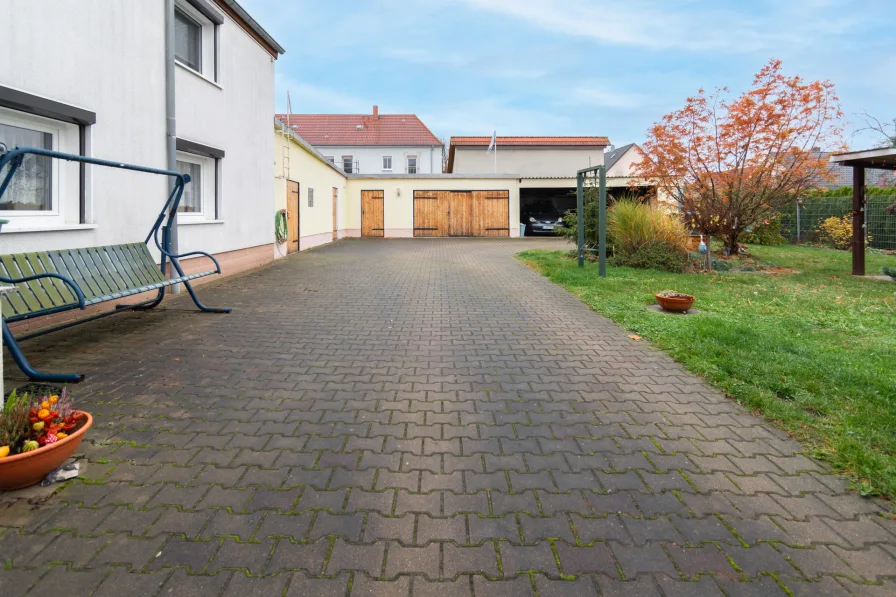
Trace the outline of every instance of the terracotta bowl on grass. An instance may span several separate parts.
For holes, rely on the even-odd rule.
[[[677,298],[663,297],[656,293],[655,297],[660,305],[665,310],[675,312],[684,312],[688,310],[693,306],[695,300],[694,296],[686,295],[690,298]]]
[[[85,417],[84,424],[70,435],[51,444],[46,445],[35,450],[5,457],[0,459],[0,490],[5,491],[19,489],[33,485],[39,482],[50,472],[62,465],[74,452],[80,444],[86,431],[91,427],[93,419],[89,413],[82,411],[75,411]]]

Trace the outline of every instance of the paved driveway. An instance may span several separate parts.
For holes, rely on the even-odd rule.
[[[41,368],[86,371],[91,377],[76,390],[97,421],[86,446],[88,481],[70,484],[40,506],[17,502],[0,508],[0,595],[73,595],[306,595],[573,596],[614,595],[893,595],[896,590],[896,522],[884,518],[877,503],[845,493],[843,482],[800,453],[797,444],[742,410],[647,344],[627,339],[627,334],[513,259],[515,251],[532,246],[562,247],[553,240],[353,240],[303,254],[250,274],[202,288],[207,304],[235,307],[232,316],[196,313],[188,300],[176,299],[157,312],[119,316],[24,344]]]

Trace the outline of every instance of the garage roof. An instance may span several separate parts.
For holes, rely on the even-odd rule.
[[[506,136],[497,138],[498,146],[522,147],[542,146],[549,147],[579,147],[583,146],[604,147],[609,145],[609,139],[604,136]],[[459,136],[450,138],[450,146],[479,146],[486,147],[491,143],[492,137],[488,136]]]

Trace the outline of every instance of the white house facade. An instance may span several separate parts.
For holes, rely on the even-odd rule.
[[[166,3],[170,0],[142,0],[138,2],[108,2],[101,0],[9,0],[3,10],[10,18],[0,19],[0,35],[7,48],[0,69],[0,149],[31,146],[162,169],[168,164],[166,88]],[[178,252],[201,250],[217,255],[226,274],[273,259],[274,182],[270,174],[270,125],[274,102],[274,62],[284,50],[233,0],[174,0],[175,67],[174,85],[177,167],[194,178],[184,195],[178,217]],[[0,218],[9,220],[0,233],[0,253],[85,247],[142,241],[166,199],[168,181],[163,177],[40,158],[26,158],[34,162],[0,201]]]
[[[380,114],[378,106],[374,106],[370,115],[334,114],[278,114],[277,118],[344,172],[348,174],[425,174],[442,173],[443,144],[423,123],[415,114]]]

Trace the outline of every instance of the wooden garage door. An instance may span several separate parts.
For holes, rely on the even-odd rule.
[[[474,213],[474,236],[509,236],[509,191],[473,191]]]
[[[473,192],[451,192],[449,195],[449,205],[448,214],[449,224],[448,228],[449,236],[473,236]]]
[[[362,227],[361,234],[362,237],[384,237],[384,191],[369,191],[365,190],[361,192],[361,209],[362,207],[361,220]]]
[[[447,236],[447,200],[448,192],[442,191],[414,191],[414,237],[430,237]]]

